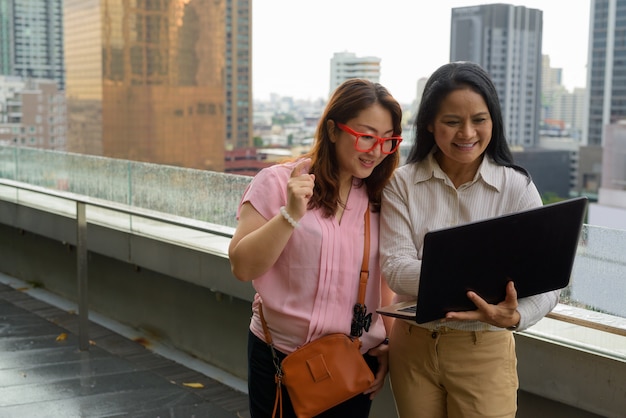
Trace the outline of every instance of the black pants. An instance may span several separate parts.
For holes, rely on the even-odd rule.
[[[271,418],[276,396],[275,369],[271,352],[269,346],[249,331],[248,344],[248,387],[251,418]],[[343,418],[347,417],[362,418],[367,418],[371,407],[371,401],[368,395],[359,394],[348,400],[319,415],[320,418]],[[296,418],[286,387],[282,386],[282,395],[283,418]],[[374,357],[365,353],[364,357],[372,372],[376,374],[378,367],[378,360]],[[286,355],[276,350],[276,352],[281,361]]]

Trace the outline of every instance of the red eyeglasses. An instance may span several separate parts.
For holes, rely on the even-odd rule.
[[[355,137],[355,149],[360,152],[370,152],[378,145],[380,145],[381,152],[385,154],[392,154],[397,150],[403,138],[398,136],[386,138],[379,137],[368,133],[362,133],[354,131],[344,124],[336,123],[337,127],[343,131]]]

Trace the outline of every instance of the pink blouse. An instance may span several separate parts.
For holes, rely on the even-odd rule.
[[[264,341],[264,334],[258,311],[260,301],[263,301],[263,312],[276,348],[285,353],[290,353],[300,346],[326,334],[339,332],[349,334],[354,306],[357,301],[359,278],[364,246],[364,214],[369,202],[365,187],[360,185],[361,181],[355,178],[340,225],[334,218],[323,218],[321,210],[309,210],[301,220],[276,263],[264,274],[252,282],[256,292],[252,308],[253,313],[249,329]],[[279,208],[286,204],[286,184],[296,163],[288,163],[269,167],[259,172],[244,192],[237,215],[243,203],[248,202],[264,217],[269,220],[279,213]],[[380,306],[380,291],[381,281],[378,249],[379,213],[370,213],[370,241],[369,276],[365,302],[368,313],[372,311],[372,322],[369,332],[364,332],[362,338],[362,352],[379,345],[385,337],[385,328],[381,317],[374,310]]]

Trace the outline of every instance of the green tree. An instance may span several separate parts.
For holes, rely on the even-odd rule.
[[[279,114],[275,114],[272,118],[272,123],[275,125],[284,125],[296,122],[297,121],[295,117],[291,114],[287,113],[277,113]]]
[[[552,192],[545,192],[541,197],[544,205],[546,204],[555,203],[564,200],[563,198],[559,197],[556,193]]]

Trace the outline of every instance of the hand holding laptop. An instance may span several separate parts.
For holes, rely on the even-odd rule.
[[[484,305],[477,310],[477,303],[483,302],[510,310],[514,309],[511,301],[520,298],[566,287],[569,282],[588,199],[579,197],[523,211],[447,228],[429,231],[425,236],[417,301],[395,304],[376,310],[381,314],[415,321],[419,324],[435,320],[467,318],[467,315],[485,315],[478,320],[492,324],[508,324],[519,315],[512,312],[507,321],[508,314]],[[455,254],[455,263],[450,263],[449,254]],[[507,286],[512,280],[515,284],[511,292]],[[480,298],[468,297],[468,292]],[[452,318],[447,315],[454,311]]]
[[[479,321],[503,328],[513,328],[520,322],[520,315],[516,308],[518,307],[517,294],[513,281],[509,281],[506,286],[506,295],[504,300],[496,305],[490,304],[473,291],[467,291],[468,298],[476,305],[477,309],[472,311],[468,311],[448,312],[444,320],[475,320]]]

